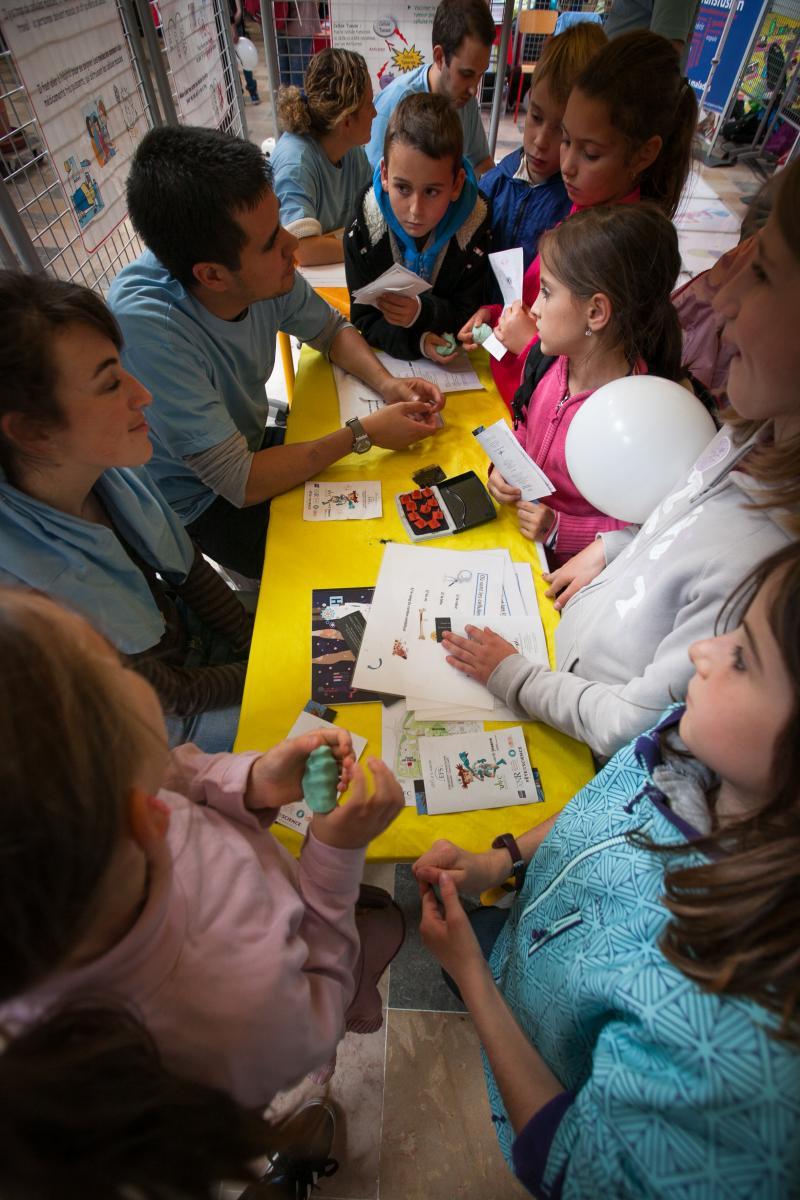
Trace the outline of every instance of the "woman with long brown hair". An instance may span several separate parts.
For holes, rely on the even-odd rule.
[[[736,628],[693,644],[688,653],[695,670],[684,705],[674,706],[653,729],[629,743],[555,818],[518,839],[503,834],[490,851],[475,855],[440,841],[413,868],[423,893],[422,936],[460,989],[484,1044],[492,1120],[517,1174],[535,1195],[561,1198],[690,1196],[703,1200],[732,1195],[746,1177],[748,1197],[769,1199],[794,1195],[800,1173],[800,641],[800,545],[793,543],[757,568],[726,607],[741,617]],[[479,909],[473,932],[455,890],[476,893],[503,881],[513,864],[520,890],[511,910]],[[441,888],[442,912],[432,886]]]

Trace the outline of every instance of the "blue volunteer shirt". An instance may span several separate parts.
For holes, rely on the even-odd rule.
[[[123,363],[154,395],[147,417],[155,450],[147,471],[185,524],[190,524],[210,506],[216,495],[184,461],[186,457],[216,447],[239,431],[253,452],[261,446],[268,410],[265,385],[274,368],[276,333],[283,330],[307,342],[320,334],[330,318],[330,308],[298,274],[289,293],[252,304],[238,320],[228,321],[210,314],[149,251],[117,274],[107,299],[124,335]]]
[[[424,65],[409,73],[401,75],[375,97],[376,116],[373,120],[371,138],[366,151],[370,163],[373,168],[382,160],[386,128],[393,111],[405,96],[412,93],[430,93],[428,77],[429,66]],[[482,123],[477,101],[473,98],[462,108],[457,111],[462,124],[464,139],[463,153],[475,169],[490,156],[487,138]]]
[[[337,166],[330,161],[315,137],[288,133],[282,135],[271,158],[274,189],[280,204],[281,224],[298,238],[323,234],[346,227],[355,215],[357,197],[372,179],[372,170],[363,147],[356,147],[348,151]]]

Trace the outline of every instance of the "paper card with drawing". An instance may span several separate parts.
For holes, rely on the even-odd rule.
[[[304,801],[296,802],[282,806],[278,813],[275,823],[294,830],[302,835],[306,833],[312,815]],[[330,728],[332,723],[304,710],[299,715],[286,736],[289,738],[320,729]],[[356,760],[360,758],[367,744],[367,738],[351,732],[351,737]]]
[[[418,743],[427,810],[430,815],[503,807],[538,802],[540,798],[521,726],[488,732],[435,738],[421,737]]]
[[[358,289],[352,293],[352,299],[359,304],[369,304],[377,307],[376,301],[384,292],[392,292],[407,296],[417,296],[432,288],[432,284],[424,280],[413,272],[399,264],[395,263],[376,279]]]
[[[489,692],[481,685],[455,671],[448,663],[437,639],[437,620],[489,618],[500,613],[504,560],[496,552],[435,550],[425,547],[392,544],[385,550],[353,678],[354,685],[398,697],[412,694],[485,708]]]
[[[501,291],[504,305],[509,306],[517,300],[521,300],[523,295],[524,261],[523,251],[521,247],[497,251],[489,254],[489,261]]]
[[[509,485],[519,488],[523,500],[532,501],[551,494],[555,491],[553,484],[522,447],[508,424],[502,418],[487,428],[480,426],[472,432],[487,455]]]
[[[482,722],[473,720],[451,721],[432,720],[428,721],[417,721],[412,711],[408,712],[402,700],[390,705],[384,706],[382,710],[382,746],[381,757],[394,773],[402,788],[406,806],[415,806],[417,794],[421,786],[421,768],[418,745],[420,737],[440,737],[479,732],[483,730]]]
[[[324,481],[307,481],[304,486],[303,520],[308,521],[354,520],[378,518],[382,515],[381,481],[328,482]]]

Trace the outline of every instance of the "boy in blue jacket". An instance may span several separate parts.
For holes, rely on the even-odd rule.
[[[607,41],[601,26],[584,21],[549,41],[536,67],[524,128],[522,146],[508,155],[481,179],[481,189],[492,204],[492,238],[494,251],[522,246],[525,271],[536,256],[540,234],[562,221],[572,207],[560,174],[561,123],[572,83]],[[496,283],[492,276],[491,291],[487,298],[491,302],[503,302]]]

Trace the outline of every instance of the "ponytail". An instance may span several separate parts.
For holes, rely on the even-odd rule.
[[[692,141],[697,121],[697,102],[691,87],[681,76],[677,51],[667,39],[648,31],[640,30],[619,36],[597,53],[574,84],[584,95],[608,105],[610,124],[625,137],[633,152],[656,134],[662,139],[662,146],[654,162],[641,173],[639,184],[642,198],[653,200],[670,219],[674,216],[691,164]]]
[[[10,1042],[0,1057],[0,1193],[4,1200],[79,1200],[97,1196],[107,1200],[129,1200],[133,1194],[142,1200],[215,1200],[221,1178],[251,1183],[258,1176],[253,1162],[269,1151],[270,1130],[258,1115],[245,1109],[221,1091],[179,1078],[167,1071],[149,1034],[133,1016],[121,1010],[90,1007],[58,1010]]]
[[[277,106],[279,122],[284,131],[302,135],[310,134],[318,138],[330,133],[344,117],[356,111],[362,103],[370,83],[369,74],[365,59],[357,52],[329,47],[316,54],[310,61],[304,80],[304,90],[293,86],[280,87]]]

